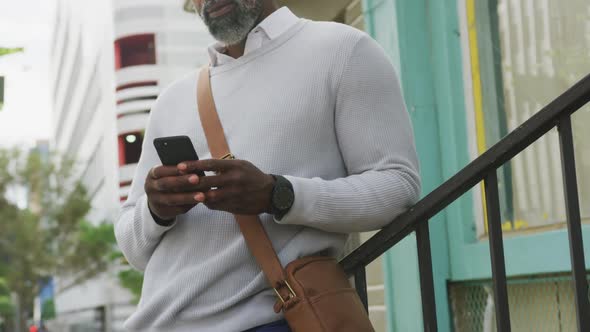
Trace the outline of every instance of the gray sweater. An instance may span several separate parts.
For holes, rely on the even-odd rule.
[[[292,182],[295,193],[295,204],[281,222],[262,214],[261,219],[283,265],[302,256],[317,254],[336,256],[341,252],[349,233],[379,229],[416,202],[420,194],[420,181],[412,129],[393,67],[383,50],[366,34],[344,25],[302,20],[269,43],[235,61],[212,69],[212,90],[231,151],[240,159],[248,160],[265,172],[284,175]],[[224,212],[212,211],[201,205],[178,217],[171,227],[157,225],[148,211],[144,182],[149,169],[160,164],[153,143],[154,137],[188,135],[201,159],[211,158],[196,109],[197,70],[174,83],[161,94],[152,110],[145,135],[142,153],[128,198],[116,225],[116,236],[121,249],[132,266],[146,273],[140,302],[136,311],[126,322],[126,329],[146,331],[176,331],[225,332],[240,331],[282,318],[271,310],[276,298],[248,249],[232,215]]]

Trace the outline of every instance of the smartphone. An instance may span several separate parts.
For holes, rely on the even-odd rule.
[[[190,139],[188,136],[171,136],[156,138],[153,142],[162,164],[166,166],[175,166],[182,162],[199,160],[198,156]],[[204,172],[200,171],[196,173],[199,176],[205,176]]]

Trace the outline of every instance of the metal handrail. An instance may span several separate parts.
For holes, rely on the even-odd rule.
[[[507,314],[507,299],[502,300],[505,296],[505,280],[504,261],[499,214],[499,203],[497,199],[497,185],[496,170],[554,127],[559,126],[566,191],[566,202],[568,209],[568,228],[570,235],[570,248],[578,296],[578,324],[580,331],[590,331],[590,318],[580,317],[584,310],[590,310],[587,296],[582,296],[581,292],[587,291],[588,286],[584,275],[585,289],[581,282],[580,269],[585,269],[584,264],[577,191],[576,187],[573,148],[571,137],[571,115],[590,101],[590,76],[589,74],[541,110],[456,174],[422,199],[342,260],[341,264],[348,275],[355,275],[356,286],[363,301],[367,306],[365,276],[365,267],[412,232],[417,230],[417,236],[425,325],[425,330],[436,331],[436,319],[434,311],[434,301],[426,304],[425,292],[434,297],[432,282],[432,270],[427,221],[480,182],[485,180],[486,194],[492,198],[486,200],[490,230],[490,240],[494,282],[499,282],[496,288],[501,288],[497,302],[498,315],[508,321],[497,325],[499,331],[509,330],[509,318]],[[505,302],[506,308],[498,308],[504,305],[498,302]],[[422,276],[423,272],[430,275]]]

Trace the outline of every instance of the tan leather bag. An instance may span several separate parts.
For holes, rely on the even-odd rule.
[[[293,332],[374,332],[373,328],[356,290],[352,288],[342,268],[334,258],[320,256],[297,259],[283,268],[270,241],[257,215],[234,215],[250,250],[278,297],[274,309],[278,314],[281,310]],[[211,91],[209,67],[201,69],[197,89],[199,114],[208,145],[213,158],[232,158],[216,109]]]

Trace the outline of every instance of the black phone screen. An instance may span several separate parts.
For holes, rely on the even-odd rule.
[[[160,159],[163,165],[170,166],[175,166],[182,162],[199,160],[198,156],[189,137],[187,136],[171,136],[169,137],[163,137],[154,139],[153,143]],[[197,175],[201,176],[205,176],[204,172],[197,172]]]

